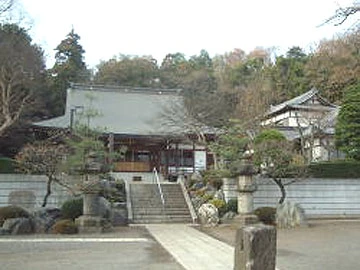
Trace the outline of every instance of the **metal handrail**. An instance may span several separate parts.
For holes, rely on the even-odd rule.
[[[156,184],[157,184],[160,196],[160,197],[163,207],[165,206],[165,201],[162,189],[160,183],[160,181],[158,173],[155,167],[153,169],[154,176],[153,177],[153,182],[155,178],[156,182]]]

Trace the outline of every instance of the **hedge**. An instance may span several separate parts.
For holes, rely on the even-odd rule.
[[[15,173],[16,171],[16,163],[13,159],[5,157],[0,157],[0,173]]]
[[[312,177],[317,178],[360,178],[360,162],[354,161],[338,161],[326,162],[314,163],[309,165],[309,172]]]

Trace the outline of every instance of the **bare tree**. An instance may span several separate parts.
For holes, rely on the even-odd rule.
[[[24,111],[25,107],[30,101],[34,87],[39,78],[43,75],[44,67],[44,63],[41,49],[35,45],[31,45],[31,39],[28,35],[25,30],[14,24],[8,24],[0,26],[0,137],[4,131],[16,122]]]
[[[41,174],[46,175],[47,179],[46,193],[43,200],[42,207],[46,206],[48,198],[52,192],[52,185],[54,182],[66,188],[74,195],[74,192],[70,185],[64,182],[60,176],[62,170],[62,166],[65,156],[68,152],[68,148],[66,146],[59,144],[55,144],[49,141],[40,141],[33,144],[28,144],[20,151],[16,157],[18,164],[19,168],[22,172],[34,174]]]
[[[0,0],[0,14],[2,14],[10,10],[14,3],[14,0]]]
[[[351,16],[355,14],[360,11],[360,1],[356,0],[352,6],[345,7],[341,7],[336,10],[334,15],[327,19],[323,24],[332,23],[334,23],[335,26],[338,26],[342,24]]]

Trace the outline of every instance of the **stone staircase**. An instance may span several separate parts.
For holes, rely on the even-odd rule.
[[[140,224],[159,223],[191,223],[192,221],[190,211],[186,202],[180,185],[172,183],[162,183],[161,186],[163,192],[165,204],[163,206],[157,184],[137,183],[129,184],[132,212],[132,223]]]

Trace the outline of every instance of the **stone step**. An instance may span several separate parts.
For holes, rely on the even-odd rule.
[[[150,211],[146,209],[144,210],[138,210],[134,211],[135,215],[155,215],[159,214],[160,215],[164,214],[171,215],[189,215],[189,211],[184,209],[185,210],[170,210],[160,211],[156,209]]]
[[[150,217],[152,218],[147,218],[135,219],[134,218],[133,223],[138,224],[147,224],[168,223],[190,223],[192,222],[191,218],[187,217],[173,218],[175,217],[160,217],[156,218]]]
[[[131,184],[130,187],[133,215],[133,223],[183,223],[192,222],[191,215],[182,192],[181,186],[178,184],[161,184],[162,189],[165,202],[165,206],[163,206],[158,188],[158,186],[154,184]]]

